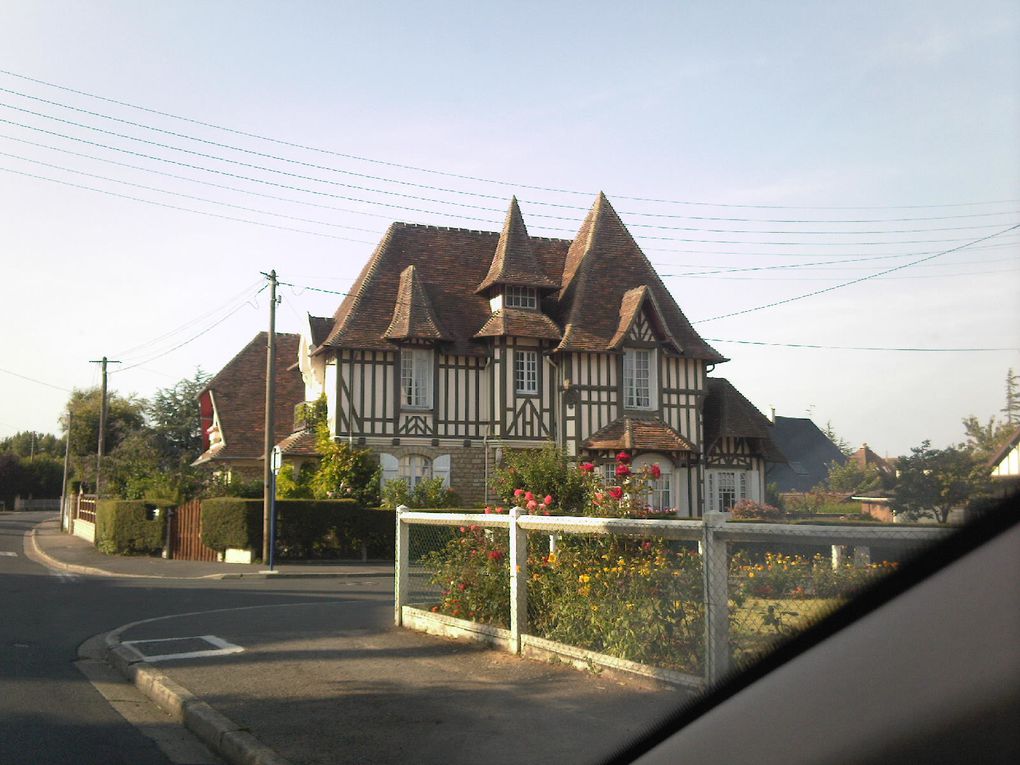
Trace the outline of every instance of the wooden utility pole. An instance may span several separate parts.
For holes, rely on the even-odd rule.
[[[275,324],[277,275],[274,269],[268,274],[264,274],[270,281],[270,314],[267,351],[266,374],[266,396],[264,430],[264,476],[263,539],[262,560],[265,565],[271,565],[271,549],[273,533],[273,507],[275,496],[271,458],[274,445],[275,371],[275,357],[276,353],[275,332]]]
[[[69,527],[69,521],[66,507],[67,499],[67,481],[69,469],[69,449],[71,436],[72,420],[72,416],[70,407],[68,407],[67,414],[67,430],[65,438],[65,450],[60,504],[61,520],[61,531],[67,531]]]
[[[101,364],[101,398],[99,428],[97,452],[97,460],[95,488],[96,501],[98,502],[100,495],[100,483],[102,459],[104,451],[105,425],[108,412],[107,401],[108,374],[107,369],[108,364],[121,362],[108,359],[105,355],[101,360],[93,360],[89,362]]]

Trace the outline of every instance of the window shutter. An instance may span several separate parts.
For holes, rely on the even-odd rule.
[[[737,501],[748,498],[747,487],[747,473],[743,471],[739,473],[739,492],[737,497]]]
[[[381,485],[385,485],[388,482],[399,478],[399,460],[394,456],[387,453],[380,453],[380,464],[382,472],[381,479]]]
[[[435,458],[432,463],[432,478],[442,478],[444,486],[448,488],[450,484],[450,468],[451,460],[450,455],[441,455]]]
[[[417,359],[416,358],[415,371],[416,381],[420,397],[419,405],[426,407],[432,405],[432,371],[433,355],[431,351],[416,351]]]
[[[629,408],[633,408],[635,404],[635,377],[634,352],[625,349],[623,363],[623,379],[624,385],[625,407]]]

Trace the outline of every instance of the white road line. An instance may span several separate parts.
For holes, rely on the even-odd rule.
[[[16,552],[4,551],[0,551],[0,557],[18,557],[18,554]]]
[[[58,578],[60,582],[65,584],[74,582],[81,578],[78,575],[61,571],[51,570],[50,574]]]
[[[177,659],[183,659],[234,654],[245,651],[242,647],[228,642],[214,635],[202,635],[192,637],[125,641],[123,645],[131,646],[134,650],[142,655],[147,663]],[[216,647],[211,649],[187,652],[155,655],[149,655],[140,650],[137,646],[153,643],[169,643],[180,641],[194,640],[197,639]]]

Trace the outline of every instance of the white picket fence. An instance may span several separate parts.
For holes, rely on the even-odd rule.
[[[514,508],[506,515],[463,513],[413,512],[401,506],[396,520],[395,624],[432,633],[469,637],[505,648],[515,654],[530,653],[557,655],[578,665],[599,665],[696,687],[713,684],[726,675],[731,669],[730,623],[731,595],[729,591],[730,546],[739,543],[772,543],[776,545],[824,545],[832,548],[832,566],[867,565],[871,545],[912,549],[945,536],[953,529],[883,525],[812,525],[732,522],[728,513],[711,513],[701,520],[631,519],[527,515]],[[703,597],[705,608],[705,656],[703,676],[695,677],[590,652],[528,634],[528,532],[540,532],[553,540],[560,534],[611,535],[643,539],[654,538],[697,542],[702,562]],[[504,529],[509,533],[508,573],[510,596],[509,629],[474,623],[433,612],[428,603],[412,603],[411,577],[428,576],[419,563],[410,558],[411,528],[429,526]],[[852,546],[854,554],[851,560],[846,553]]]

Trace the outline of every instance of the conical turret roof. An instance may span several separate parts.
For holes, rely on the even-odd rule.
[[[517,199],[513,196],[488,273],[476,289],[477,294],[499,284],[506,284],[531,287],[542,289],[558,289],[560,285],[546,275],[540,265],[521,213]]]

